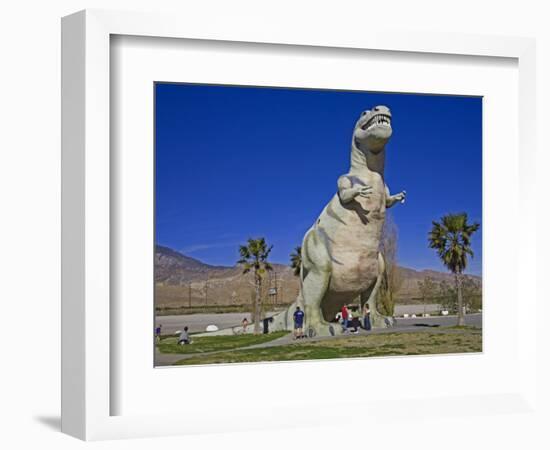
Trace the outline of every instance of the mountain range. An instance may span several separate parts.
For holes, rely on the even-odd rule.
[[[252,274],[243,275],[240,266],[220,266],[210,265],[164,246],[157,245],[155,253],[155,303],[157,308],[172,308],[211,305],[239,305],[251,302],[254,295],[254,285]],[[274,270],[268,273],[264,285],[269,301],[275,304],[288,304],[294,302],[299,290],[299,279],[294,274],[290,265],[272,264]],[[400,287],[396,294],[397,303],[407,303],[420,296],[418,282],[428,276],[437,282],[442,281],[453,282],[453,274],[430,270],[416,270],[398,266]],[[481,282],[481,277],[468,275],[469,277]]]

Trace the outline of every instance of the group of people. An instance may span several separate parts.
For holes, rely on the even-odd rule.
[[[367,331],[371,330],[372,327],[370,319],[370,308],[366,302],[363,308],[363,323],[361,323],[358,316],[353,314],[352,310],[347,305],[343,305],[340,312],[338,316],[340,322],[342,326],[342,331],[345,333],[349,333],[349,329],[352,328],[352,333],[358,333],[358,329],[362,327]]]
[[[363,308],[363,323],[361,323],[358,316],[353,314],[352,310],[347,305],[343,305],[340,312],[337,316],[342,326],[343,333],[349,333],[352,327],[352,333],[358,333],[358,329],[362,327],[367,331],[371,330],[370,311],[368,304],[366,302]],[[307,337],[304,333],[304,322],[305,314],[298,305],[293,315],[294,325],[294,339],[301,339]],[[178,344],[185,345],[192,343],[186,325],[178,338]],[[162,325],[158,325],[155,330],[156,339],[159,343],[161,339]],[[243,333],[246,333],[249,322],[246,316],[241,323]],[[264,323],[264,332],[267,332],[267,324]]]
[[[340,312],[337,317],[342,326],[342,331],[345,333],[349,333],[352,327],[352,333],[358,333],[360,327],[364,328],[366,331],[370,331],[372,327],[370,317],[371,312],[367,302],[365,304],[362,311],[363,315],[363,321],[361,322],[358,316],[353,314],[352,310],[347,305],[343,305]],[[304,323],[304,313],[299,306],[297,306],[293,316],[294,322],[294,339],[304,338],[305,336],[303,329]]]

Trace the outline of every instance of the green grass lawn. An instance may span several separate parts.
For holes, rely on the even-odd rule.
[[[337,338],[318,341],[301,341],[286,345],[265,348],[242,350],[235,350],[205,355],[198,355],[183,359],[174,364],[179,365],[187,365],[249,362],[329,359],[355,357],[418,355],[477,352],[482,352],[482,334],[480,329],[466,329],[435,332],[413,332],[377,334]]]
[[[248,334],[224,336],[213,336],[195,337],[191,336],[192,344],[188,345],[179,345],[177,341],[177,337],[167,337],[160,340],[162,341],[156,345],[161,353],[197,354],[216,351],[229,350],[264,343],[281,337],[289,333],[286,331],[281,331],[268,334],[262,334],[258,335]]]

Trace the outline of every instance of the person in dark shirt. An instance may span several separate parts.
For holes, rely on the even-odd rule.
[[[356,334],[359,332],[358,329],[361,325],[360,321],[358,317],[354,316],[351,320],[350,323],[351,327],[353,327],[352,333]]]
[[[293,316],[294,318],[294,339],[304,338],[303,329],[304,317],[304,313],[298,305],[294,314]]]
[[[160,342],[161,336],[162,325],[160,324],[156,327],[155,334],[157,342]]]
[[[269,332],[269,323],[273,322],[273,317],[268,317],[270,318],[264,318],[263,321],[263,334],[268,334]]]

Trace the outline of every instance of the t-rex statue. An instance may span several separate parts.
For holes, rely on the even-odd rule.
[[[305,329],[307,334],[321,336],[335,334],[335,328],[329,323],[344,304],[348,304],[360,298],[361,307],[368,301],[373,327],[386,327],[393,323],[392,319],[381,315],[377,309],[377,299],[385,270],[385,263],[379,247],[387,208],[405,200],[406,191],[391,196],[384,179],[385,148],[392,134],[390,109],[385,106],[377,106],[372,109],[362,112],[355,125],[351,145],[351,166],[349,172],[339,177],[337,184],[338,191],[323,210],[314,224],[306,233],[303,239],[301,254],[302,261],[300,274],[301,290],[299,297],[286,311],[275,316],[271,330],[291,329],[293,325],[292,315],[297,305],[305,309]]]

